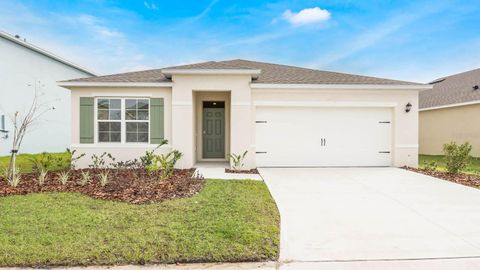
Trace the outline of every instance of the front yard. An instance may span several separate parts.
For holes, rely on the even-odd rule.
[[[94,199],[77,193],[38,193],[27,195],[17,195],[0,198],[0,266],[41,266],[64,265],[129,264],[187,262],[241,261],[276,260],[279,252],[279,214],[266,186],[263,182],[253,181],[238,181],[206,180],[205,186],[200,193],[192,197],[165,201],[160,203],[138,205]]]

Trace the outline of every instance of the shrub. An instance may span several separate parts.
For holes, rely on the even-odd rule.
[[[4,176],[8,184],[12,187],[17,187],[20,182],[21,178],[21,174],[19,169],[18,168],[14,168],[14,172],[15,173],[11,174],[11,171],[6,168],[4,174]]]
[[[68,155],[69,153],[70,165],[70,169],[75,169],[76,165],[75,165],[78,160],[84,156],[85,156],[85,153],[83,153],[77,156],[75,154],[77,150],[70,150],[68,147],[67,150],[66,148]]]
[[[150,166],[154,165],[156,156],[154,153],[157,149],[166,144],[168,144],[168,140],[163,140],[161,143],[152,150],[150,151],[146,151],[144,156],[140,157],[140,163],[143,168],[148,170],[147,168]],[[151,167],[150,169],[152,169]]]
[[[90,181],[91,180],[91,176],[89,171],[81,171],[81,174],[80,185],[83,186],[87,185]]]
[[[443,149],[447,170],[449,173],[456,174],[460,172],[461,170],[465,169],[468,164],[470,157],[470,153],[473,147],[467,142],[461,145],[457,145],[454,141],[448,144],[444,144]]]
[[[41,168],[38,176],[36,180],[36,181],[39,186],[43,186],[46,180],[47,180],[48,174],[48,170],[42,169]]]
[[[108,184],[109,180],[109,171],[103,171],[99,174],[100,180],[99,178],[101,186],[104,187]]]
[[[110,153],[105,152],[100,155],[93,154],[91,157],[92,161],[92,164],[89,165],[90,168],[95,169],[105,169],[106,167],[106,158],[108,158],[112,161],[116,160],[115,159]]]
[[[67,181],[68,183],[69,177],[69,171],[61,171],[61,172],[57,174],[58,179],[62,185],[66,185]]]
[[[180,160],[183,155],[180,151],[176,150],[174,150],[169,153],[165,155],[161,154],[162,155],[158,155],[156,159],[160,167],[162,175],[161,174],[161,179],[165,179],[171,176],[173,176],[172,175],[174,171],[174,167],[177,161]]]
[[[45,152],[44,152],[39,155],[36,155],[30,158],[30,160],[33,164],[33,171],[40,173],[40,172],[45,171],[57,170],[57,169],[65,167],[68,163],[63,157],[52,154]]]
[[[244,159],[248,152],[247,150],[241,154],[230,154],[230,159],[232,160],[233,164],[233,170],[237,171],[242,169],[244,165]]]
[[[438,167],[438,166],[437,162],[433,161],[424,161],[423,165],[425,170],[428,171],[436,171]]]

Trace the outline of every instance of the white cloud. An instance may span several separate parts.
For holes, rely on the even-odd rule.
[[[317,24],[328,20],[331,18],[331,14],[328,10],[319,8],[318,6],[313,8],[307,8],[302,10],[297,13],[293,12],[289,9],[285,11],[282,15],[283,19],[287,20],[291,25],[298,26],[310,24]]]
[[[149,3],[148,1],[145,1],[143,2],[145,7],[148,9],[154,10],[158,10],[158,6],[154,3],[153,2]]]

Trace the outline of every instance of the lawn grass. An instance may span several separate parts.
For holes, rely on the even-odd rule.
[[[19,154],[17,157],[16,161],[17,167],[20,171],[22,173],[28,173],[32,171],[33,162],[30,160],[42,154]],[[54,170],[58,170],[68,168],[70,162],[69,160],[70,158],[68,153],[66,152],[62,152],[58,153],[49,153],[49,154],[63,159],[64,161],[61,166],[52,169]],[[10,156],[1,156],[0,159],[0,172],[2,172],[8,167],[10,159]]]
[[[155,204],[139,205],[93,199],[76,193],[41,193],[0,198],[0,266],[99,265],[188,262],[244,261],[275,260],[279,253],[279,214],[275,204],[264,182],[247,180],[241,181],[207,180],[204,188],[196,197],[177,199]]]
[[[440,155],[419,155],[419,168],[424,168],[426,163],[434,162],[438,165],[437,170],[442,171],[446,171],[446,167],[444,159],[444,156]],[[471,158],[470,163],[465,170],[463,170],[464,173],[471,174],[480,175],[480,158],[476,157],[475,158]]]

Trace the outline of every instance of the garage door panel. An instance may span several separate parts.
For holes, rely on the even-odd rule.
[[[257,166],[387,166],[391,165],[391,109],[385,108],[341,108],[265,107],[258,107],[256,115],[257,121],[256,132]]]

